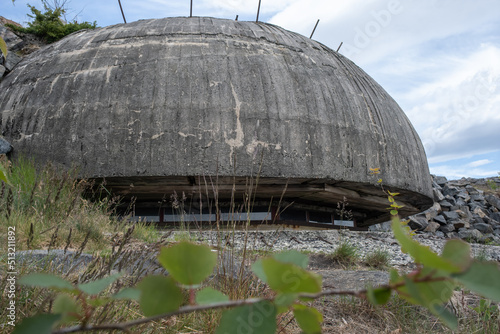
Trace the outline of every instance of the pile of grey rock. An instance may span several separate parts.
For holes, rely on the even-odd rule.
[[[15,33],[9,28],[4,25],[9,24],[18,26],[22,26],[17,23],[0,16],[0,36],[6,44],[8,52],[6,58],[1,51],[0,54],[0,81],[20,63],[25,56],[39,49],[45,45],[44,41],[31,34]],[[10,143],[5,140],[1,135],[0,138],[0,154],[8,154],[13,149]]]
[[[2,17],[0,17],[0,35],[6,43],[8,51],[7,57],[4,57],[0,52],[0,79],[9,72],[22,60],[22,56],[17,52],[21,50],[23,42],[20,38],[3,25],[3,22],[8,23],[8,21]]]
[[[25,56],[41,48],[45,43],[40,39],[33,35],[29,34],[15,33],[9,28],[4,25],[9,24],[18,26],[22,26],[15,22],[0,16],[0,36],[5,42],[7,47],[8,53],[5,58],[0,51],[0,82],[4,76],[7,75],[23,58]]]
[[[500,243],[500,191],[500,177],[494,177],[485,179],[463,178],[459,180],[448,181],[446,177],[433,175],[432,180],[434,200],[434,205],[429,209],[419,214],[408,217],[410,227],[420,233],[429,233],[438,237],[453,238],[458,238],[473,242],[487,243],[491,242]],[[389,224],[385,223],[370,229],[375,230],[386,230]]]

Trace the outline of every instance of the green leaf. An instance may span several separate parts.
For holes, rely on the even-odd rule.
[[[21,286],[22,285],[47,288],[64,290],[65,289],[70,290],[74,290],[73,285],[69,282],[57,276],[49,274],[39,273],[34,273],[20,278],[18,282]]]
[[[31,334],[35,333],[40,334],[50,334],[53,328],[56,324],[63,316],[60,314],[39,314],[32,317],[23,319],[21,323],[16,325],[14,330],[11,334]]]
[[[92,282],[91,282],[78,285],[78,289],[89,295],[96,295],[103,291],[104,290],[110,285],[116,281],[120,276],[121,278],[121,274],[118,273]]]
[[[4,166],[0,162],[0,180],[9,185],[11,185],[11,184],[8,178],[8,174]]]
[[[277,295],[274,300],[274,303],[277,308],[277,313],[279,314],[288,311],[289,307],[298,299],[299,294],[293,293],[283,293]]]
[[[392,292],[390,288],[378,288],[374,289],[373,287],[369,286],[367,290],[367,296],[369,301],[374,305],[382,305],[386,304],[389,300]]]
[[[400,193],[393,193],[389,191],[386,192],[389,194],[389,195],[394,197],[400,195]]]
[[[398,215],[398,211],[396,210],[392,210],[391,209],[390,214],[394,216],[397,215]]]
[[[455,280],[462,284],[467,288],[487,298],[500,303],[500,270],[495,262],[484,262],[474,261],[471,265],[468,270],[462,273],[451,275]]]
[[[207,287],[197,292],[196,297],[196,303],[200,305],[212,304],[215,303],[224,302],[229,300],[229,297],[227,296],[221,292],[209,287]]]
[[[119,299],[134,300],[139,301],[140,299],[141,292],[139,289],[131,288],[124,288],[117,293],[112,296],[113,299]]]
[[[311,272],[309,272],[294,264],[290,263],[283,263],[273,258],[262,259],[262,267],[267,278],[267,282],[272,289],[278,292],[285,293],[316,293],[321,291],[321,276]]]
[[[461,271],[465,270],[471,265],[472,259],[470,255],[470,244],[457,239],[447,241],[443,249],[442,257],[446,259],[456,266],[460,267]]]
[[[4,56],[4,58],[6,58],[8,54],[8,49],[6,44],[2,37],[0,37],[0,49]]]
[[[295,304],[293,313],[298,324],[302,330],[306,334],[310,334],[321,333],[321,324],[323,321],[322,315],[317,309],[298,304]]]
[[[456,286],[451,279],[447,279],[447,273],[424,267],[418,274],[411,274],[401,277],[405,282],[405,286],[398,288],[397,291],[402,293],[403,297],[413,303],[422,305],[422,306],[427,307],[431,304],[442,304],[448,301],[451,297]],[[418,280],[423,280],[425,281],[414,282]],[[412,297],[405,297],[405,295],[409,295]]]
[[[288,250],[290,251],[286,251],[274,254],[272,257],[277,260],[284,263],[291,263],[296,265],[304,269],[307,269],[308,264],[309,260],[308,256],[295,250]]]
[[[260,259],[256,261],[251,265],[252,270],[257,277],[263,281],[263,282],[268,283],[267,277],[265,273],[264,269],[262,265],[263,262],[261,261],[264,259]]]
[[[389,276],[390,274],[390,283],[392,284],[396,284],[402,281],[403,280],[401,276],[399,275],[398,271],[394,269],[390,269]]]
[[[139,301],[140,306],[145,316],[151,316],[171,312],[177,310],[183,302],[183,295],[181,289],[177,286],[175,282],[171,277],[159,276],[147,276],[138,285],[138,289],[142,292]]]
[[[263,301],[255,304],[241,306],[225,311],[222,316],[219,326],[215,333],[220,334],[247,333],[260,334],[275,334],[276,330],[276,308],[270,301]]]
[[[104,305],[110,302],[111,300],[110,298],[106,297],[92,297],[94,298],[89,298],[87,301],[88,304],[94,307],[99,307]]]
[[[428,247],[422,245],[412,239],[404,230],[400,223],[400,221],[396,216],[392,220],[392,228],[395,238],[397,239],[401,246],[402,251],[409,254],[413,258],[416,263],[422,264],[428,267],[445,271],[451,273],[456,273],[462,271],[461,267],[431,251]]]
[[[54,301],[53,304],[52,312],[58,314],[62,315],[61,323],[70,323],[79,319],[78,315],[82,312],[81,308],[74,298],[66,294],[59,294]]]
[[[478,313],[494,313],[497,308],[497,306],[491,306],[491,300],[487,299],[481,299],[479,304],[478,306],[473,308],[471,307],[474,310]]]
[[[420,305],[427,308],[432,313],[440,318],[440,320],[452,329],[457,328],[458,324],[456,317],[445,309],[443,305],[449,300],[453,293],[455,286],[450,280],[445,280],[418,282],[414,282],[414,280],[428,278],[429,280],[443,278],[442,274],[447,274],[429,268],[425,268],[417,275],[407,275],[402,277],[406,285],[397,289],[400,296],[412,303]]]
[[[292,305],[297,299],[299,294],[295,293],[279,293],[274,300],[275,305],[279,306],[283,306],[288,307]]]
[[[297,265],[301,268],[306,269],[309,261],[308,256],[295,250],[291,250],[271,255],[274,259],[284,263],[289,263]],[[258,259],[260,260],[255,261],[252,266],[252,270],[258,278],[262,280],[263,282],[268,283],[268,280],[263,267],[262,266],[262,259]]]
[[[402,276],[405,282],[405,286],[397,291],[403,291],[403,297],[412,303],[421,305],[424,304],[424,299],[423,301],[421,294],[420,296],[419,290],[417,286],[411,279],[406,276]]]
[[[435,315],[447,326],[451,329],[454,330],[458,328],[458,320],[454,314],[452,313],[442,305],[438,304],[432,304],[429,309]]]
[[[161,264],[170,274],[174,279],[184,285],[196,285],[201,283],[212,273],[217,262],[217,254],[211,251],[210,247],[206,245],[198,245],[187,242],[182,242],[167,248],[162,248],[158,259]]]

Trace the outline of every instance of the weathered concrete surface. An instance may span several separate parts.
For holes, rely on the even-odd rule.
[[[15,148],[15,153],[30,154],[40,161],[51,161],[67,166],[77,163],[84,177],[128,177],[127,182],[139,176],[144,182],[148,177],[213,175],[226,176],[255,176],[262,158],[261,176],[269,178],[319,179],[327,185],[366,191],[363,196],[374,196],[374,176],[369,174],[369,168],[381,168],[383,184],[406,192],[419,210],[432,205],[432,191],[425,153],[419,138],[408,119],[394,100],[368,75],[348,59],[317,42],[269,24],[208,18],[168,18],[142,21],[75,33],[34,53],[20,63],[0,84],[0,106],[3,134]]]

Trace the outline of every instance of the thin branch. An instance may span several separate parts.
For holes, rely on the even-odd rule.
[[[318,293],[307,293],[299,294],[300,299],[301,298],[305,298],[316,299],[326,296],[337,295],[348,295],[355,296],[360,298],[364,298],[366,295],[367,289],[355,291],[349,290],[344,290],[332,289],[330,290],[324,290]]]
[[[181,307],[178,310],[166,313],[134,320],[132,321],[114,324],[87,325],[85,324],[60,329],[52,332],[52,334],[60,334],[73,333],[83,331],[110,330],[119,330],[124,332],[128,332],[128,328],[153,321],[177,315],[212,309],[217,309],[255,304],[264,301],[274,301],[274,298],[252,298],[250,299],[238,300],[202,305],[187,306]],[[298,294],[298,298],[303,298],[316,299],[327,296],[338,295],[349,295],[365,299],[368,291],[364,289],[356,291],[348,290],[331,289],[321,291],[317,293],[304,293]],[[429,283],[433,282],[444,281],[448,279],[447,277],[440,277],[432,278],[432,272],[424,277],[413,279],[413,283]],[[395,290],[405,285],[404,281],[394,284],[379,285],[378,288]]]
[[[176,315],[189,313],[211,309],[218,309],[253,304],[267,300],[272,302],[275,298],[250,298],[252,299],[239,300],[216,303],[204,305],[186,306],[182,307],[175,311],[122,323],[112,324],[88,325],[81,325],[59,329],[52,332],[52,334],[60,334],[73,333],[81,331],[110,330],[116,330],[127,331],[127,328]],[[299,294],[298,297],[316,299],[324,296],[333,295],[350,295],[362,298],[366,295],[366,290],[355,291],[343,290],[325,290],[315,294]]]
[[[163,318],[167,318],[171,316],[189,313],[211,309],[216,309],[254,304],[266,300],[274,300],[271,298],[251,298],[251,299],[231,301],[211,304],[191,306],[184,306],[175,311],[153,316],[122,323],[112,324],[88,325],[81,325],[59,329],[52,332],[52,334],[57,334],[74,333],[79,331],[110,330],[118,330],[125,331],[130,327],[146,323]]]

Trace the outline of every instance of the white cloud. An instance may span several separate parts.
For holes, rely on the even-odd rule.
[[[495,0],[463,1],[424,0],[418,1],[388,0],[353,0],[349,1],[331,0],[320,0],[313,2],[306,0],[296,0],[274,16],[270,22],[298,32],[308,36],[315,22],[319,18],[321,22],[314,38],[331,47],[335,47],[342,41],[345,45],[340,51],[363,67],[371,64],[375,64],[402,51],[412,49],[432,40],[438,40],[468,32],[481,30],[485,23],[498,21],[500,17],[500,3]]]
[[[494,161],[487,159],[482,159],[480,160],[474,161],[467,164],[467,167],[472,167],[472,168],[481,166],[492,163]]]
[[[497,176],[498,170],[492,169],[470,168],[466,166],[461,167],[457,166],[449,165],[441,165],[439,166],[431,166],[430,169],[431,174],[437,175],[444,176],[451,180],[455,179],[459,179],[463,177],[470,177],[481,178],[488,177]]]
[[[257,0],[252,1],[244,0],[220,0],[216,1],[212,0],[204,0],[199,3],[201,4],[196,4],[196,7],[200,5],[205,8],[210,9],[214,9],[219,10],[228,14],[249,14],[256,15],[259,1]],[[261,14],[273,14],[285,8],[298,0],[274,0],[272,1],[262,1],[260,11]]]
[[[405,105],[413,107],[407,109],[407,113],[423,142],[430,162],[432,163],[500,150],[500,93],[500,61],[500,47],[488,45],[462,59],[446,57],[440,60],[444,63],[448,59],[448,66],[436,76],[427,78],[427,82],[409,91],[402,96]]]

